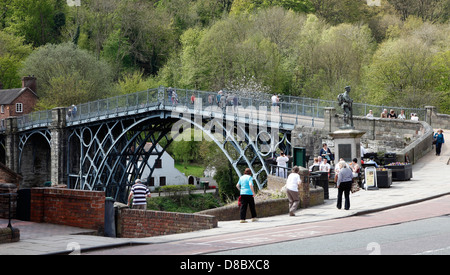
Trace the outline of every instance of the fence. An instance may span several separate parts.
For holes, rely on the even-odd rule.
[[[298,125],[303,119],[303,124],[314,126],[314,119],[323,118],[325,107],[334,107],[340,111],[337,101],[280,95],[278,106],[273,106],[269,94],[261,93],[256,97],[244,96],[238,91],[226,92],[222,93],[222,100],[218,102],[216,92],[161,87],[157,88],[80,104],[73,107],[66,107],[67,120],[68,124],[78,121],[102,117],[110,117],[137,112],[143,112],[151,108],[176,108],[181,106],[188,110],[193,110],[197,106],[191,102],[191,96],[195,97],[202,111],[211,110],[215,107],[231,113],[244,109],[252,108],[258,110],[267,110],[267,112],[278,112],[283,123],[283,116],[289,115]],[[365,116],[371,109],[376,117],[385,109],[393,109],[398,113],[403,109],[408,119],[411,113],[417,114],[420,120],[426,120],[426,110],[421,108],[408,108],[380,105],[382,106],[359,103],[353,103],[353,116]],[[18,118],[18,130],[42,127],[47,127],[52,121],[51,110],[45,110],[24,115]],[[6,129],[5,120],[0,120],[0,133]]]

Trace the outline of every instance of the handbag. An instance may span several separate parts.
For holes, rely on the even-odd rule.
[[[242,206],[241,197],[242,196],[239,196],[238,201],[238,207],[241,207]]]

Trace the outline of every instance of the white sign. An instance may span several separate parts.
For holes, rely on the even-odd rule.
[[[368,188],[377,188],[377,181],[376,168],[374,167],[366,167],[365,170],[365,189],[368,190]]]
[[[77,7],[81,6],[81,0],[67,0],[67,5],[72,7],[73,6],[77,6]]]

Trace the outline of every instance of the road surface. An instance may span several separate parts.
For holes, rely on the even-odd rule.
[[[430,251],[448,254],[450,245],[450,220],[448,216],[450,212],[450,196],[444,196],[436,199],[383,211],[364,215],[324,221],[267,228],[249,231],[245,230],[245,224],[240,224],[236,221],[236,226],[242,226],[242,232],[189,239],[164,243],[124,247],[106,250],[92,251],[84,254],[129,255],[193,255],[219,253],[223,255],[244,254],[250,253],[254,255],[265,254],[363,254],[375,253],[398,254],[426,254]],[[423,245],[430,241],[433,236],[437,237],[431,246]],[[416,235],[417,242],[407,240],[413,239]],[[393,234],[397,233],[407,233],[410,235]],[[415,228],[420,228],[416,233]],[[407,246],[413,246],[410,250]],[[404,246],[400,246],[403,241]]]

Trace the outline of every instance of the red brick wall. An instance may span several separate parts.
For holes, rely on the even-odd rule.
[[[0,119],[3,119],[12,116],[21,116],[28,113],[32,112],[37,102],[38,98],[28,89],[24,92],[9,105],[4,105],[4,114],[0,113]],[[17,103],[22,103],[23,105],[23,112],[21,113],[16,113],[16,108],[15,104]]]
[[[125,209],[121,209],[118,220],[118,237],[129,238],[139,238],[188,232],[217,227],[217,220],[214,216],[193,214],[167,212],[143,210]]]
[[[31,210],[30,219],[34,222],[41,222],[65,225],[78,227],[97,230],[101,233],[104,228],[105,196],[104,192],[78,190],[59,188],[32,188],[31,193]]]

